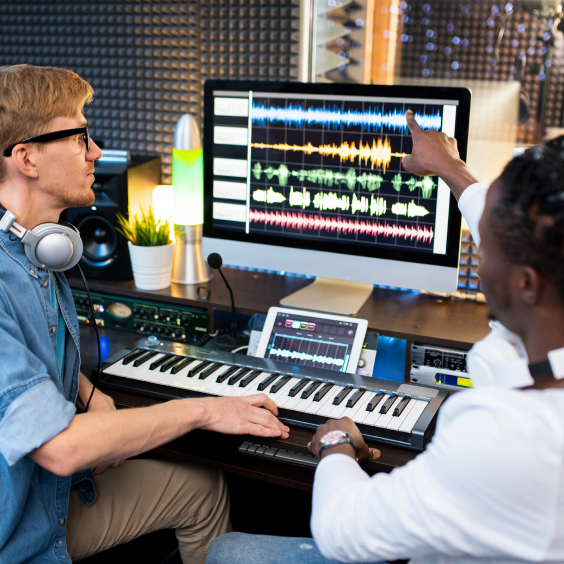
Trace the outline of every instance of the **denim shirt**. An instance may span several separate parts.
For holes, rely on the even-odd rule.
[[[19,240],[11,241],[7,233],[0,233],[0,564],[37,563],[71,563],[66,546],[66,524],[70,489],[74,485],[87,505],[94,503],[96,496],[90,470],[67,477],[59,477],[35,463],[28,454],[66,429],[75,415],[75,402],[78,391],[80,362],[79,349],[79,328],[72,294],[63,273],[55,273],[58,304],[66,326],[64,373],[59,374],[56,352],[59,319],[51,304],[49,272],[30,263]]]

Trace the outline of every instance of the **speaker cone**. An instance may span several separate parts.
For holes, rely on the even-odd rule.
[[[118,236],[112,224],[106,219],[99,216],[89,216],[81,221],[77,227],[80,232],[84,248],[83,259],[90,264],[101,266],[111,261],[112,257],[115,253],[118,245]]]

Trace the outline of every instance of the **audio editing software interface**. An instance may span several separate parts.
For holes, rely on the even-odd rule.
[[[297,314],[278,313],[275,320],[265,354],[265,358],[284,361],[302,365],[338,371],[346,371],[357,329],[357,323],[315,318]]]
[[[446,254],[450,198],[449,188],[437,177],[416,177],[402,168],[402,157],[411,152],[412,141],[405,117],[406,109],[414,110],[416,120],[423,129],[437,129],[453,137],[458,101],[408,98],[374,98],[334,95],[216,91],[213,100],[213,227],[258,235],[263,234],[304,239],[327,243],[335,242],[442,255]]]

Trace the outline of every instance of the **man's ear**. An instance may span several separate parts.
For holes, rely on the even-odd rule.
[[[12,156],[8,159],[12,162],[12,168],[15,168],[14,172],[18,172],[23,175],[29,178],[36,178],[40,175],[37,166],[37,149],[21,144],[15,147],[12,152]]]
[[[537,304],[540,298],[542,287],[542,280],[537,270],[530,266],[526,265],[519,268],[519,290],[522,302],[526,305],[533,306]]]

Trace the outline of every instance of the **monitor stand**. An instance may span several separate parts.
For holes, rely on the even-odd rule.
[[[373,290],[372,284],[333,279],[329,278],[317,277],[312,284],[280,300],[280,304],[285,307],[305,309],[345,315],[356,315]]]

